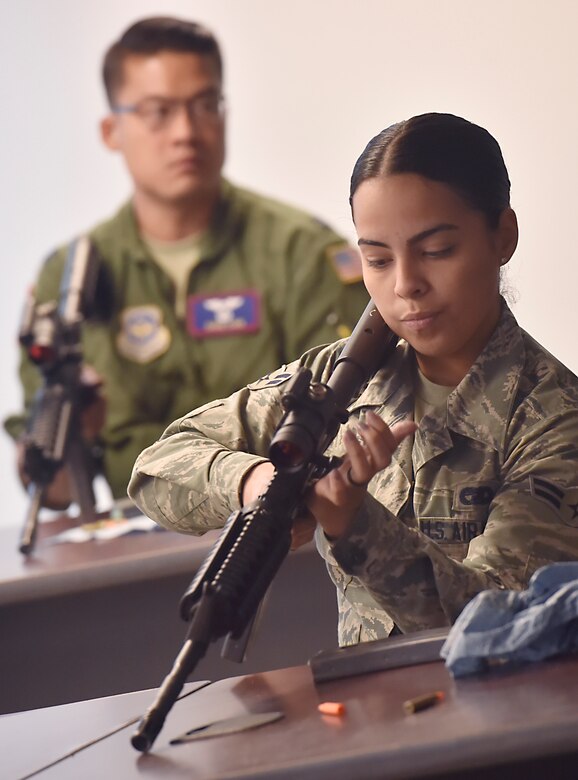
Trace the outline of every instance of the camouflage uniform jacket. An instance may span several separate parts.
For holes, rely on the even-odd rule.
[[[139,234],[131,204],[125,205],[116,216],[95,228],[90,234],[103,259],[107,285],[102,315],[85,323],[83,330],[84,359],[104,378],[108,415],[100,438],[104,473],[115,497],[124,496],[136,455],[156,440],[171,421],[214,398],[225,396],[318,344],[349,334],[369,299],[361,280],[359,256],[343,238],[305,212],[234,186],[224,180],[221,201],[211,227],[200,246],[200,261],[189,277],[186,322],[176,317],[174,283],[151,257]],[[57,300],[66,251],[65,247],[46,261],[35,288],[38,301]],[[28,409],[40,379],[37,368],[23,355],[21,377]],[[14,437],[21,433],[25,417],[21,414],[6,421],[5,426]]]
[[[502,317],[490,341],[462,381],[449,396],[446,405],[423,417],[414,438],[403,441],[390,465],[371,480],[366,500],[347,533],[331,545],[318,529],[316,542],[337,588],[340,618],[338,639],[342,645],[386,636],[395,622],[403,632],[450,624],[476,592],[489,588],[524,588],[534,570],[548,562],[578,559],[578,379],[519,327],[505,303]],[[128,491],[145,512],[165,526],[192,534],[221,525],[231,511],[239,508],[239,487],[245,472],[267,455],[268,443],[281,415],[279,401],[283,381],[299,364],[311,366],[315,379],[325,382],[342,344],[311,350],[299,361],[221,401],[215,401],[172,424],[161,439],[138,458]],[[371,408],[390,424],[413,415],[414,354],[406,342],[401,342],[388,364],[378,371],[350,407],[353,418]],[[342,437],[339,433],[327,453],[343,455]]]

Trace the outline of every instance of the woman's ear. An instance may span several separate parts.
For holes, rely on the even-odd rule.
[[[501,265],[505,265],[510,260],[516,249],[518,241],[518,226],[516,214],[509,206],[501,214],[497,230],[498,247],[501,259]]]

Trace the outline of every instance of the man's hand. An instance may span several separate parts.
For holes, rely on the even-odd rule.
[[[71,492],[70,479],[66,468],[61,468],[55,475],[51,483],[44,492],[43,501],[42,505],[47,508],[60,511],[66,510],[72,501]],[[23,441],[19,440],[16,444],[17,452],[17,464],[18,472],[22,485],[27,489],[31,480],[24,468],[25,445]]]
[[[80,380],[81,388],[81,410],[80,414],[83,439],[89,444],[95,442],[103,428],[106,417],[106,398],[103,392],[103,379],[91,365],[82,365]]]
[[[83,439],[89,447],[95,442],[103,427],[106,416],[106,400],[102,391],[103,385],[103,380],[91,365],[83,365],[81,370],[80,387],[81,406],[80,411],[80,422]],[[53,480],[44,490],[43,506],[55,510],[62,511],[68,508],[73,499],[70,474],[64,465],[55,475]],[[27,488],[31,480],[24,467],[25,453],[25,445],[22,439],[17,442],[17,463],[18,473],[23,486]]]

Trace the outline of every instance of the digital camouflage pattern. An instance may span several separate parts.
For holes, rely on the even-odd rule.
[[[223,182],[223,197],[210,230],[200,243],[201,261],[190,274],[189,291],[192,300],[228,293],[252,303],[260,299],[260,309],[252,312],[246,327],[231,320],[236,332],[192,333],[189,325],[176,317],[174,284],[152,258],[140,237],[130,203],[115,216],[89,233],[104,260],[108,285],[99,317],[84,324],[82,342],[85,360],[104,378],[108,412],[101,438],[104,473],[115,497],[124,497],[136,456],[159,437],[171,421],[211,399],[225,396],[318,344],[332,342],[352,329],[369,300],[361,280],[359,255],[340,236],[305,212]],[[67,247],[47,259],[35,287],[38,301],[57,300]],[[20,368],[27,409],[41,380],[37,368],[23,355]],[[21,413],[6,420],[5,427],[16,438],[23,430],[25,418]],[[216,310],[215,317],[223,321],[230,312]]]
[[[450,624],[474,595],[485,588],[525,588],[532,573],[545,563],[578,559],[578,378],[524,332],[504,303],[502,317],[489,343],[463,380],[448,397],[446,405],[423,417],[414,438],[401,443],[390,466],[373,477],[365,503],[347,533],[332,545],[318,529],[316,542],[338,591],[340,645],[386,637],[395,623],[404,632]],[[239,488],[244,475],[254,464],[266,458],[269,441],[281,417],[280,398],[285,380],[301,365],[310,366],[317,381],[326,381],[343,342],[309,352],[300,360],[223,400],[215,401],[173,423],[161,439],[138,458],[128,492],[144,511],[162,525],[190,534],[221,526],[229,514],[240,507]],[[410,347],[402,341],[388,364],[377,372],[349,409],[355,419],[371,408],[389,424],[413,417],[414,356]],[[341,431],[327,453],[344,455]]]

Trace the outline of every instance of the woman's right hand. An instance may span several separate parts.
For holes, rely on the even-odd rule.
[[[257,464],[246,476],[241,490],[243,507],[256,500],[266,489],[274,473],[274,467],[271,462]],[[295,520],[292,529],[292,534],[291,549],[294,550],[310,541],[313,537],[316,525],[315,519],[309,513]]]
[[[255,501],[264,491],[272,478],[274,471],[274,465],[270,462],[265,462],[259,464],[249,471],[244,480],[241,492],[243,507]]]

